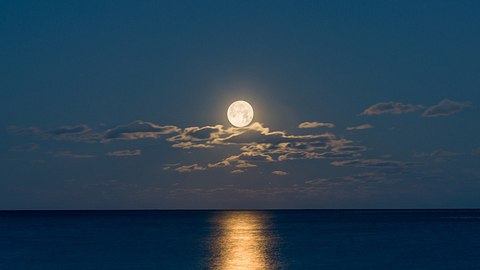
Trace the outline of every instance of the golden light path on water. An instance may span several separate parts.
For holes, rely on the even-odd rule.
[[[268,234],[265,214],[251,211],[234,211],[227,212],[218,217],[215,221],[219,227],[219,233],[213,245],[213,249],[214,257],[212,262],[211,269],[224,270],[237,270],[244,269],[253,270],[260,269],[265,270],[272,269],[276,269],[274,260],[269,253],[273,246],[273,238]]]

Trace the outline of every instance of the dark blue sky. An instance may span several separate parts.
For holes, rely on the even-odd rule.
[[[0,150],[0,209],[201,208],[391,208],[480,207],[480,129],[479,125],[480,81],[480,3],[475,1],[203,1],[84,1],[75,3],[62,1],[1,1],[0,6]],[[238,98],[250,102],[255,110],[254,124],[244,129],[233,129],[226,119],[226,108]]]

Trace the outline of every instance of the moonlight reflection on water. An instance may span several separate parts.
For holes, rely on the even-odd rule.
[[[274,246],[274,237],[268,232],[268,216],[257,212],[241,211],[223,213],[215,219],[217,229],[216,236],[212,244],[213,254],[211,269],[224,270],[228,270],[247,269],[251,270],[260,269],[278,269],[277,262],[274,261],[271,252]]]

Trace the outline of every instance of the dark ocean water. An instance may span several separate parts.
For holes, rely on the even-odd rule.
[[[48,211],[0,212],[0,269],[229,269],[437,269],[480,269],[480,210],[470,210],[365,211],[347,210],[276,210],[272,211]]]

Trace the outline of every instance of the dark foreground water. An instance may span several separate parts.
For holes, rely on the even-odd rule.
[[[0,212],[0,269],[203,269],[410,269],[480,269],[480,211],[464,210],[411,211],[290,210],[286,211],[82,211]]]

